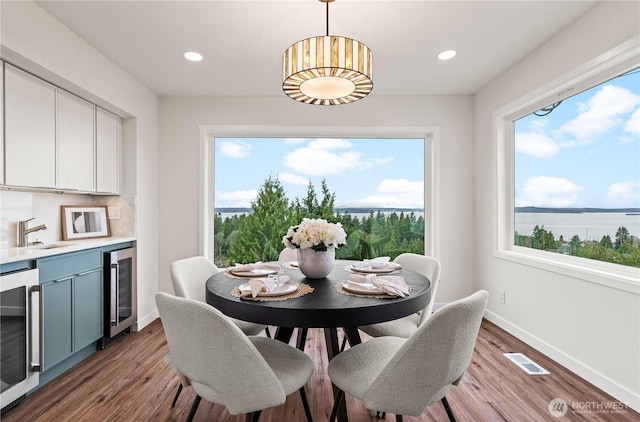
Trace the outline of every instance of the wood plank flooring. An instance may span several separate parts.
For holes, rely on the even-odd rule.
[[[136,421],[186,421],[195,394],[191,388],[184,389],[175,408],[169,407],[178,386],[178,380],[172,371],[165,366],[164,358],[168,350],[161,323],[158,319],[140,332],[123,335],[79,365],[30,395],[17,407],[2,415],[2,422],[49,421],[55,422]],[[613,414],[596,411],[577,413],[569,410],[564,417],[556,418],[549,413],[548,406],[551,399],[562,398],[569,404],[589,402],[604,403],[617,401],[489,322],[483,321],[471,365],[460,386],[452,389],[448,397],[454,413],[459,421],[608,421],[625,422],[640,421],[640,415],[629,408]],[[314,374],[306,387],[315,422],[327,421],[333,401],[330,381],[326,373],[327,362],[323,331],[312,328],[309,332],[305,352],[310,355],[316,364]],[[299,394],[289,395],[285,404],[265,410],[260,418],[262,422],[305,421]],[[245,417],[229,415],[223,406],[214,406],[202,400],[194,421],[242,422]],[[530,376],[502,355],[506,352],[522,352],[551,372],[551,375]],[[350,422],[394,421],[396,416],[387,414],[385,419],[377,419],[357,400],[347,396]],[[447,421],[446,414],[441,403],[430,406],[420,417],[405,417],[404,421]]]

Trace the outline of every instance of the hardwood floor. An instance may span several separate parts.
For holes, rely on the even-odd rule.
[[[168,350],[160,321],[156,320],[141,332],[124,335],[74,368],[29,396],[17,407],[2,415],[2,422],[49,421],[63,422],[98,421],[185,421],[195,395],[191,388],[184,389],[174,409],[170,406],[178,385],[178,380],[172,371],[165,366],[164,358]],[[570,408],[564,417],[553,417],[547,408],[551,400],[562,397],[571,408],[572,403],[612,403],[617,401],[489,322],[483,321],[472,361],[460,386],[452,389],[448,396],[453,411],[459,421],[608,421],[625,422],[640,421],[640,415],[629,408],[610,414],[600,410],[573,412]],[[309,333],[305,350],[316,363],[315,373],[305,387],[315,422],[327,421],[333,401],[330,381],[326,373],[326,358],[324,336],[322,330],[312,329]],[[263,411],[260,420],[264,422],[305,421],[300,397],[297,393],[289,396],[285,404]],[[232,416],[220,405],[214,406],[202,400],[194,421],[244,422],[244,416]],[[522,352],[551,372],[551,375],[530,376],[502,355],[507,352]],[[353,422],[379,421],[358,400],[348,397],[349,420]],[[437,403],[427,408],[420,417],[405,417],[404,421],[447,421],[446,414],[441,404]],[[394,421],[396,416],[387,414],[384,421]]]

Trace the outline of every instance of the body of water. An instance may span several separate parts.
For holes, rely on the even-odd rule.
[[[615,242],[615,234],[619,227],[626,227],[631,235],[640,238],[640,215],[628,215],[624,213],[515,213],[515,231],[522,235],[532,236],[534,226],[544,226],[544,230],[551,231],[557,240],[562,234],[565,241],[569,241],[574,235],[578,235],[581,240],[599,240],[604,236],[609,235]]]

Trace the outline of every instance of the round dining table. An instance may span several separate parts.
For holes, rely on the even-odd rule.
[[[403,297],[376,298],[368,295],[357,295],[340,292],[336,285],[348,279],[354,272],[350,266],[359,261],[336,260],[332,272],[324,279],[308,279],[298,269],[287,263],[268,263],[275,265],[279,265],[292,282],[308,284],[314,291],[304,295],[284,300],[248,300],[232,295],[233,290],[249,280],[230,276],[224,271],[210,277],[206,283],[206,301],[225,314],[236,319],[277,327],[274,338],[288,343],[293,335],[294,329],[298,329],[297,346],[303,350],[308,328],[320,328],[324,329],[329,361],[341,351],[337,334],[337,327],[342,328],[351,347],[361,342],[357,327],[393,320],[418,312],[425,308],[431,299],[431,282],[425,276],[404,268],[392,275],[402,277],[410,289],[410,295]],[[346,408],[342,408],[337,416],[340,421],[347,421]]]

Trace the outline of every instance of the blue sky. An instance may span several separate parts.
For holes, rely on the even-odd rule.
[[[629,207],[640,208],[640,70],[601,84],[565,100],[554,110],[545,117],[530,115],[518,120],[515,126],[516,152],[515,161],[516,206],[567,207],[602,207],[606,208]]]
[[[305,197],[309,180],[314,184],[318,195],[321,200],[321,180],[326,179],[329,189],[336,194],[336,207],[375,207],[424,208],[424,139],[357,139],[311,138],[290,139],[278,138],[215,138],[215,207],[250,207],[250,202],[255,199],[258,191],[270,174],[277,176],[290,199]]]

